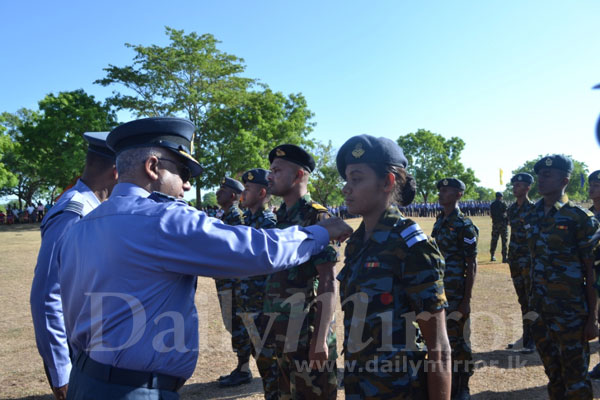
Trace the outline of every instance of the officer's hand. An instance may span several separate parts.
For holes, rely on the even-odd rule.
[[[316,342],[317,342],[315,335],[311,341],[310,345],[309,354],[309,366],[314,369],[320,369],[324,363],[328,361],[328,347],[326,343],[322,346],[317,347]]]
[[[329,234],[330,241],[337,241],[342,242],[348,238],[352,233],[353,229],[341,219],[337,217],[331,217],[318,222],[318,224],[327,230]]]
[[[584,333],[584,339],[585,341],[589,341],[597,337],[598,337],[598,326],[596,322],[596,319],[592,317],[593,318],[588,318],[585,326]]]
[[[60,387],[52,387],[52,389],[54,396],[56,400],[66,400],[67,396],[68,386],[68,384]]]

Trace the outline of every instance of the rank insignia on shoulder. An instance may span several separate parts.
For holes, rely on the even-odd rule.
[[[80,202],[73,199],[71,199],[67,204],[64,209],[64,211],[67,211],[75,213],[81,216],[83,213],[84,204]]]
[[[360,158],[365,152],[365,151],[362,146],[362,143],[357,143],[354,149],[351,153],[354,158]]]
[[[464,242],[468,244],[472,244],[476,242],[476,237],[470,238],[470,239],[465,237],[464,240]]]
[[[177,200],[176,198],[160,192],[155,191],[151,193],[151,194],[148,198],[157,202],[161,203],[168,202],[172,202]]]
[[[365,267],[368,268],[376,268],[380,266],[380,263],[378,262],[367,262],[366,264],[365,262]]]
[[[326,210],[328,209],[323,206],[317,203],[312,203],[311,206],[315,209],[321,211],[328,211]]]

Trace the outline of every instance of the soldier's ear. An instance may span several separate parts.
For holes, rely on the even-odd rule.
[[[159,175],[158,174],[158,165],[159,161],[157,157],[155,156],[149,156],[144,163],[144,170],[147,176],[153,181],[159,180],[158,179]]]

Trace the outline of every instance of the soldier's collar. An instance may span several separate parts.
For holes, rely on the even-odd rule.
[[[380,244],[385,242],[389,237],[391,230],[397,225],[399,221],[403,219],[402,215],[399,210],[395,205],[391,205],[384,211],[371,235],[370,239]]]

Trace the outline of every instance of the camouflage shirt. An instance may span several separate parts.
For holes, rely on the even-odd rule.
[[[504,202],[499,200],[495,200],[490,206],[490,212],[493,224],[506,223],[507,221],[507,206]]]
[[[526,216],[534,209],[534,203],[527,198],[520,207],[517,202],[513,203],[508,209],[508,213],[509,223],[511,227],[511,231],[509,247],[509,253],[508,255],[509,259],[514,259],[524,255],[528,257],[529,251],[527,241],[527,230],[528,226],[525,221]]]
[[[268,229],[276,227],[277,220],[275,214],[271,211],[265,208],[260,209],[254,214],[249,210],[245,211],[243,216],[244,224],[253,228],[258,229]],[[257,276],[248,278],[245,279],[256,279],[261,277],[266,278],[266,275]]]
[[[293,325],[292,320],[296,323],[301,320],[301,326],[295,334],[299,336],[300,345],[308,345],[311,335],[315,328],[316,302],[318,283],[318,273],[316,266],[324,263],[337,261],[337,249],[330,245],[322,252],[312,257],[308,262],[292,268],[269,275],[267,282],[264,309],[265,313],[279,313],[272,328],[277,343],[281,345],[286,339],[288,327]],[[286,228],[292,226],[307,226],[315,224],[321,220],[330,217],[326,208],[312,201],[310,195],[306,194],[302,197],[288,210],[284,202],[277,212],[277,228]],[[331,336],[335,342],[335,336],[331,330]]]
[[[478,228],[461,212],[458,207],[450,214],[446,218],[442,212],[437,218],[433,228],[432,235],[445,259],[444,287],[448,300],[451,305],[456,306],[463,299],[465,285],[467,258],[475,258],[477,254],[477,250]]]
[[[443,283],[444,260],[434,240],[428,238],[417,223],[404,217],[396,206],[390,206],[382,215],[369,240],[365,244],[364,239],[365,230],[364,223],[351,235],[345,250],[345,265],[337,277],[340,282],[340,296],[344,313],[344,350],[346,360],[355,360],[359,365],[363,365],[376,356],[380,360],[389,360],[402,356],[414,359],[413,351],[423,351],[423,345],[418,328],[411,332],[406,332],[407,322],[404,314],[413,313],[412,318],[424,311],[434,312],[447,306]],[[384,323],[382,315],[390,315]]]
[[[565,195],[551,207],[545,215],[543,198],[537,202],[526,220],[530,226],[527,232],[527,237],[532,259],[532,291],[530,300],[532,309],[538,312],[580,314],[587,314],[587,304],[585,294],[585,267],[582,260],[587,259],[593,259],[593,251],[595,243],[591,240],[598,229],[599,223],[593,216],[591,212],[573,204]]]
[[[225,224],[230,225],[240,225],[244,224],[244,218],[242,210],[239,208],[237,203],[235,203],[222,215],[221,219]]]

